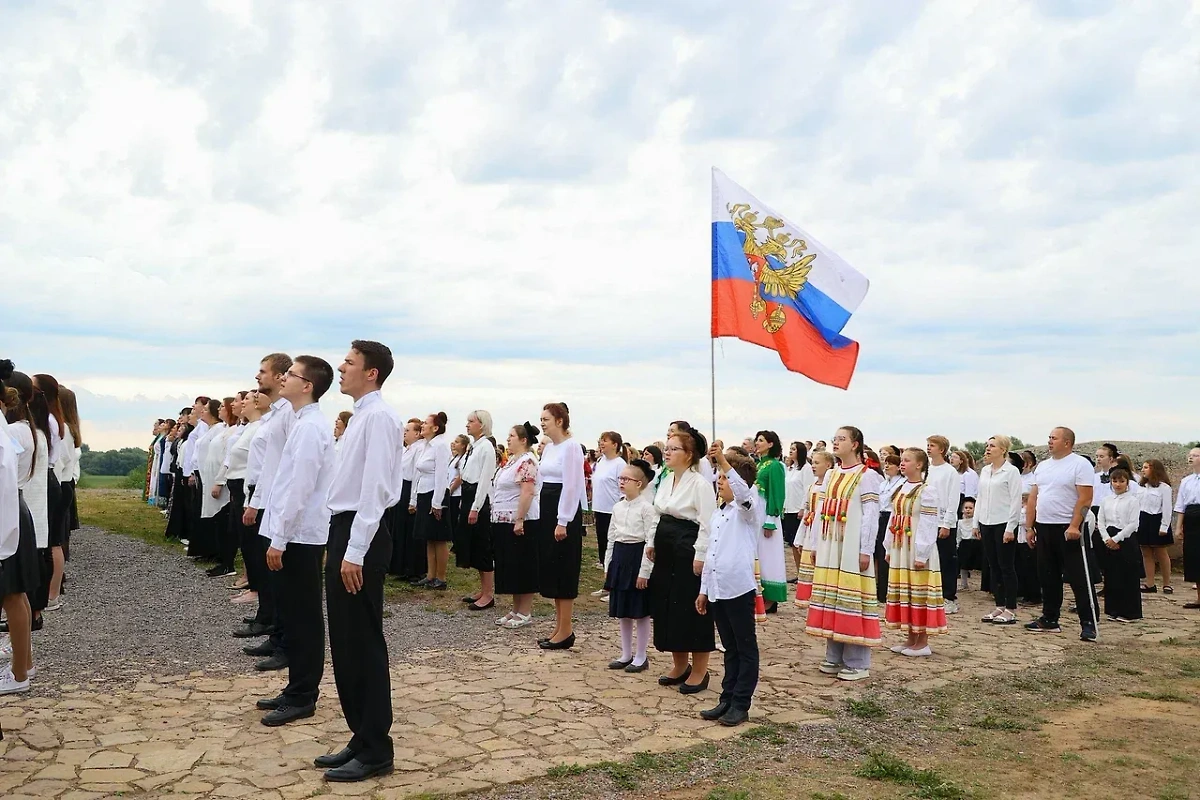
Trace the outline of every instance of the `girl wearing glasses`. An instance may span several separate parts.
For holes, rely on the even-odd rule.
[[[621,642],[621,656],[609,663],[609,669],[635,673],[648,669],[648,651],[650,628],[650,600],[646,589],[654,565],[645,555],[646,540],[652,537],[658,519],[649,492],[645,491],[653,478],[653,472],[647,461],[636,459],[621,471],[618,480],[621,497],[612,508],[604,565],[606,574],[604,587],[609,594],[609,616],[619,619]],[[634,652],[633,635],[635,625],[637,630],[636,653]]]

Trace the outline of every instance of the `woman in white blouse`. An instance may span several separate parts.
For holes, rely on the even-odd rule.
[[[976,499],[979,483],[979,477],[974,468],[975,466],[973,457],[966,451],[953,451],[949,459],[951,464],[960,475],[960,508],[962,501],[968,498]]]
[[[597,567],[601,569],[608,550],[608,533],[614,506],[621,497],[619,482],[620,475],[628,464],[621,454],[623,447],[623,440],[620,434],[614,431],[606,431],[599,436],[598,445],[600,456],[593,468],[592,477],[592,509],[594,514],[597,540]],[[595,596],[606,596],[606,592],[600,590]]]
[[[661,686],[679,686],[680,693],[695,694],[707,688],[709,680],[708,664],[711,652],[715,649],[715,630],[711,615],[700,616],[695,607],[708,546],[710,524],[716,508],[715,493],[711,484],[699,470],[699,464],[707,458],[708,447],[706,438],[689,424],[668,437],[664,455],[669,472],[665,472],[654,498],[654,506],[659,518],[653,535],[646,542],[646,555],[655,563],[649,583],[651,611],[654,627],[654,646],[658,651],[672,653],[672,669],[658,679]]]
[[[792,554],[796,569],[799,570],[801,550],[795,547],[795,538],[801,522],[802,510],[810,488],[815,479],[812,468],[808,461],[807,447],[803,442],[793,441],[790,445],[786,459],[784,512],[782,522],[784,541]]]
[[[385,513],[393,539],[393,550],[389,573],[404,581],[420,580],[426,572],[424,543],[417,544],[413,536],[416,506],[412,504],[414,484],[416,478],[415,457],[424,444],[421,434],[422,422],[419,418],[410,418],[405,425],[403,435],[404,450],[401,461],[402,487],[398,503]]]
[[[64,530],[67,522],[60,481],[56,467],[64,449],[62,434],[66,427],[60,399],[60,386],[53,376],[39,372],[31,377],[38,402],[44,402],[48,413],[47,420],[49,431],[47,490],[48,550],[51,566],[51,572],[46,586],[41,590],[46,597],[45,610],[55,610],[60,607],[55,586],[61,587],[64,554],[62,549],[65,535]],[[49,602],[53,595],[55,602]]]
[[[200,498],[200,531],[191,542],[196,548],[189,547],[189,556],[193,554],[202,559],[218,559],[220,543],[220,527],[226,523],[228,492],[223,488],[215,485],[217,475],[224,461],[226,448],[225,438],[228,432],[232,398],[226,398],[227,402],[213,398],[205,411],[204,421],[209,423],[210,427],[197,444],[195,463],[198,467],[201,491]],[[219,488],[214,498],[213,488]]]
[[[51,546],[53,571],[49,589],[47,610],[56,610],[61,607],[61,590],[63,581],[65,562],[69,555],[69,541],[71,532],[79,528],[75,489],[78,476],[82,440],[75,394],[65,387],[59,385],[58,392],[59,405],[63,418],[62,435],[58,459],[53,468],[60,487],[60,529],[57,540],[60,544]],[[152,474],[151,479],[157,482],[157,474]]]
[[[480,577],[480,592],[467,595],[462,598],[470,611],[482,611],[494,607],[495,581],[495,559],[490,517],[491,513],[490,500],[493,479],[497,466],[496,448],[492,439],[492,416],[488,411],[480,409],[471,412],[467,417],[466,428],[470,441],[462,473],[463,485],[459,526],[459,544],[461,549],[455,550],[461,566],[477,570]]]
[[[417,544],[424,543],[426,551],[426,575],[411,581],[412,585],[444,591],[448,585],[446,581],[451,536],[445,511],[448,493],[447,475],[450,458],[450,448],[446,433],[448,418],[444,411],[426,417],[421,430],[422,440],[417,443],[414,464],[416,475],[410,506],[415,513],[413,537]]]
[[[1004,625],[1017,624],[1016,614],[1018,589],[1016,571],[1017,533],[1020,522],[1022,487],[1021,475],[1009,460],[1010,438],[1004,435],[997,435],[988,439],[984,457],[985,463],[979,474],[973,529],[982,544],[984,557],[988,566],[995,607],[993,611],[982,617],[982,622]]]
[[[1137,537],[1141,549],[1145,573],[1145,582],[1140,590],[1145,593],[1157,593],[1154,570],[1156,563],[1162,575],[1164,594],[1172,594],[1171,577],[1171,564],[1167,547],[1173,543],[1170,525],[1172,514],[1172,486],[1163,462],[1157,459],[1151,459],[1142,464],[1142,486],[1139,495],[1141,506],[1140,520]]]
[[[584,528],[583,523],[583,504],[585,500],[584,449],[571,437],[569,410],[563,402],[545,404],[540,418],[541,428],[550,441],[543,450],[538,469],[541,482],[540,507],[543,512],[538,525],[539,591],[542,596],[555,602],[555,628],[550,637],[539,641],[539,646],[545,649],[569,649],[575,642],[572,620],[574,601],[578,594]]]
[[[490,516],[495,552],[495,592],[513,595],[513,610],[496,620],[497,625],[512,630],[532,625],[532,600],[539,586],[538,543],[536,539],[536,530],[540,514],[540,479],[538,463],[531,450],[537,444],[537,430],[528,422],[512,427],[506,439],[510,456],[505,464],[496,471],[492,483]]]
[[[461,568],[466,566],[466,557],[457,553],[457,547],[460,542],[458,529],[462,496],[462,473],[471,441],[465,434],[460,434],[450,439],[450,459],[447,466],[447,493],[445,509],[446,524],[450,532],[451,538],[450,552],[456,555],[456,565]]]
[[[29,627],[22,638],[11,641],[15,650],[29,647],[28,631],[42,630],[42,612],[47,604],[51,564],[49,549],[49,522],[46,496],[49,467],[49,415],[44,399],[36,392],[28,375],[20,372],[12,372],[5,384],[16,392],[15,402],[6,409],[8,432],[23,450],[18,456],[17,471],[18,490],[27,514],[19,529],[19,560],[10,585],[7,574],[4,581],[12,587],[6,591],[23,590],[27,597],[29,612]],[[10,634],[21,618],[19,612],[10,624]],[[28,666],[32,666],[32,653],[30,649],[27,655]]]
[[[244,392],[240,408],[241,418],[246,422],[237,428],[238,433],[230,448],[218,480],[228,488],[230,509],[229,518],[234,540],[233,552],[221,554],[225,564],[232,570],[237,547],[241,547],[246,568],[246,588],[231,601],[239,604],[256,602],[258,587],[265,578],[258,569],[258,561],[254,556],[254,543],[249,540],[249,535],[255,535],[253,528],[243,525],[243,514],[247,488],[245,484],[251,442],[262,424],[263,411],[259,407],[259,393],[255,391]]]
[[[194,429],[186,442],[184,470],[191,488],[190,499],[195,503],[190,509],[191,532],[188,538],[187,556],[196,559],[208,559],[216,556],[216,540],[210,517],[205,519],[205,495],[202,470],[215,427],[222,424],[219,418],[221,404],[218,399],[200,397],[194,407],[193,418]]]

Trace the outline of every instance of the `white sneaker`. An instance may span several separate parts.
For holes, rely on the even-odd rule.
[[[946,600],[944,606],[945,604],[945,613],[949,615],[955,614],[959,613],[959,607],[957,602],[952,600]]]
[[[839,679],[845,681],[856,681],[869,678],[869,670],[863,669],[844,668],[835,676]]]
[[[30,682],[28,678],[23,681],[18,681],[14,676],[10,668],[0,678],[0,695],[27,692],[30,687]]]
[[[514,613],[510,619],[502,625],[507,629],[513,630],[528,626],[533,624],[532,614],[526,615],[518,613]]]
[[[928,645],[920,649],[914,649],[906,648],[901,651],[901,655],[909,657],[927,657],[932,656],[932,650]]]
[[[592,592],[591,595],[592,597],[599,598],[603,599],[609,596],[609,591],[604,589],[600,589]]]
[[[838,663],[827,661],[822,661],[818,668],[821,673],[829,675],[836,675],[843,670],[843,665]]]

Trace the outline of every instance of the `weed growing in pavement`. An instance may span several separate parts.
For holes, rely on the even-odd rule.
[[[847,713],[852,716],[862,719],[880,719],[887,716],[887,711],[885,707],[875,699],[869,697],[861,700],[848,699],[845,704]]]

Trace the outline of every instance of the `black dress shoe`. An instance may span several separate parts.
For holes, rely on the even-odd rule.
[[[252,615],[243,618],[242,620],[243,624],[248,625],[253,624],[257,619],[257,615]]]
[[[365,764],[355,758],[343,766],[328,770],[324,775],[325,780],[333,782],[358,782],[377,776],[390,774],[393,770],[393,761],[388,761],[377,764]]]
[[[268,638],[258,645],[252,647],[248,646],[243,648],[243,653],[247,655],[262,658],[266,658],[275,654],[275,647]]]
[[[316,703],[311,703],[306,705],[296,706],[282,704],[264,716],[261,721],[263,725],[270,727],[277,727],[301,719],[313,717],[315,713]]]
[[[542,649],[551,650],[562,650],[569,649],[575,644],[575,634],[571,633],[566,639],[556,642],[548,640],[538,644]]]
[[[256,701],[256,708],[265,711],[271,711],[277,709],[285,702],[282,694],[273,698],[266,698]]]
[[[434,578],[426,582],[425,587],[432,590],[441,591],[448,589],[448,583],[443,580]]]
[[[722,725],[728,727],[736,726],[745,723],[749,718],[747,709],[731,707],[718,721]]]
[[[284,655],[277,653],[262,661],[256,663],[255,668],[258,671],[275,671],[283,669],[287,667],[289,663],[288,658]]]
[[[476,602],[478,598],[470,596],[464,596],[460,598],[462,603],[467,603],[472,604]]]
[[[608,669],[613,670],[623,670],[632,664],[632,659],[624,660],[617,659],[612,661],[608,664]]]
[[[428,581],[427,577],[421,576],[419,577],[415,577],[409,580],[409,585],[415,587],[422,587],[426,585]]]
[[[648,658],[640,664],[631,664],[624,669],[625,673],[638,673],[646,671],[649,667],[649,658]]]
[[[473,602],[468,606],[468,610],[473,611],[482,611],[490,609],[495,606],[495,601],[494,598],[485,605],[481,606]]]
[[[659,677],[658,680],[659,685],[664,686],[676,686],[684,683],[691,674],[691,665],[689,665],[681,675],[677,677],[672,677],[664,675]]]
[[[314,759],[314,766],[326,769],[342,767],[354,759],[355,754],[348,746],[337,753],[320,756]]]
[[[250,638],[272,634],[274,631],[274,626],[255,622],[249,624],[244,628],[238,629],[233,632],[234,638]]]
[[[699,712],[699,716],[703,719],[710,721],[716,721],[726,714],[730,709],[729,703],[721,701],[718,705],[710,709],[703,710]]]
[[[710,673],[706,672],[701,682],[695,685],[684,683],[679,686],[679,692],[682,694],[697,694],[706,690],[709,687]]]
[[[778,614],[778,602],[772,602],[770,606],[766,607],[765,612],[767,614]]]

